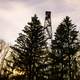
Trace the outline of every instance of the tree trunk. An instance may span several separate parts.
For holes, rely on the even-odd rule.
[[[69,56],[69,76],[70,80],[71,80],[71,61],[70,63],[71,59],[70,54]]]

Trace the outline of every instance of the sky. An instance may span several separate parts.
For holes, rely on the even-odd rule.
[[[52,22],[53,34],[56,30],[56,29],[63,19],[64,18],[67,16],[71,17],[72,23],[73,23],[78,26],[77,27],[78,31],[80,28],[80,27],[80,0],[0,0],[0,39],[6,40],[4,41],[11,43],[12,45],[17,38],[19,33],[23,31],[20,31],[23,29],[26,24],[27,26],[27,22],[30,22],[31,21],[31,17],[34,16],[35,12],[36,13],[40,20],[42,24],[43,25],[44,25],[45,15],[45,11],[51,11],[52,15],[51,16]]]

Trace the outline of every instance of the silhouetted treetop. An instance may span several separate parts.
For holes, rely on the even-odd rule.
[[[42,61],[43,58],[44,60],[43,55],[45,55],[45,45],[46,45],[44,33],[44,27],[43,27],[38,19],[38,18],[35,14],[34,17],[31,18],[31,22],[27,23],[29,24],[25,26],[23,31],[23,33],[20,33],[18,39],[17,37],[16,43],[14,47],[11,47],[17,52],[16,55],[17,53],[17,58],[15,58],[15,62],[14,65],[15,67],[19,67],[25,71],[25,74],[24,74],[27,79],[30,80],[39,80],[41,77],[43,80],[44,76],[43,72],[45,73],[45,72],[40,70],[43,70],[45,68],[43,63],[43,59]]]

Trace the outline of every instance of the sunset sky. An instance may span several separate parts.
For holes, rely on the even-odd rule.
[[[79,31],[80,27],[80,0],[0,0],[0,39],[2,39],[10,43],[14,43],[14,42],[17,38],[18,37],[18,33],[20,33],[23,28],[27,23],[28,22],[30,21],[32,16],[34,16],[35,12],[41,21],[42,23],[43,24],[45,16],[45,11],[47,10],[52,12],[52,25],[53,31],[54,33],[56,29],[59,24],[63,19],[64,18],[66,17],[64,16],[70,16],[72,20],[73,23],[77,25],[77,28]]]

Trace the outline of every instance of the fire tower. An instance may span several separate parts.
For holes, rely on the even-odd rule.
[[[44,27],[45,31],[44,29],[46,38],[47,46],[49,48],[52,42],[52,31],[51,18],[51,12],[50,11],[46,11],[45,14],[45,18]]]

